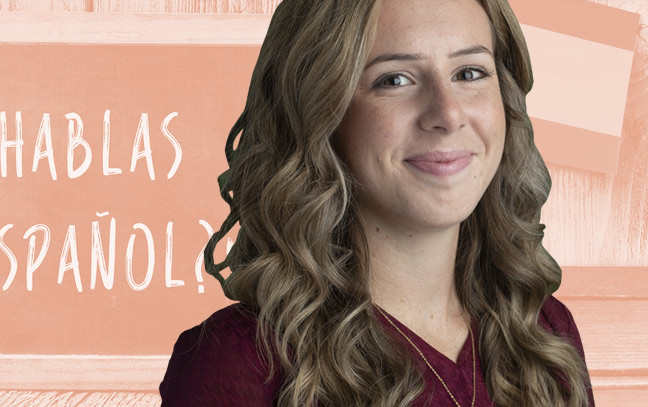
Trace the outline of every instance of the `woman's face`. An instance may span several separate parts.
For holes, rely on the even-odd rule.
[[[494,176],[502,156],[506,125],[493,55],[493,46],[488,16],[476,0],[384,0],[380,12],[375,43],[372,49],[353,100],[333,138],[333,145],[361,187],[357,198],[360,210],[369,227],[389,226],[407,230],[454,227],[470,215]]]

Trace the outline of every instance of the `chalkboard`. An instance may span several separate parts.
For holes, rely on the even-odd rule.
[[[0,337],[0,353],[69,354],[166,354],[181,328],[199,321],[226,304],[218,282],[203,272],[200,254],[211,232],[219,227],[229,210],[218,194],[217,176],[225,170],[224,144],[230,128],[242,110],[259,47],[74,45],[0,44],[2,80],[0,84],[2,140],[0,222],[0,286],[0,324],[7,328]],[[225,257],[227,247],[216,247],[215,258]]]

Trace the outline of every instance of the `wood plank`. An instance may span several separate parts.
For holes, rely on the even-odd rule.
[[[146,392],[92,392],[50,391],[46,392],[38,391],[30,391],[0,390],[0,404],[4,407],[99,407],[107,406],[134,407],[158,407],[162,404],[158,393]]]
[[[590,373],[593,388],[610,390],[630,388],[643,389],[648,389],[648,371],[644,370],[628,371],[602,371],[592,370]]]
[[[648,268],[642,267],[637,268],[627,267],[562,267],[562,283],[556,294],[562,298],[571,298],[601,300],[618,299],[648,299]]]
[[[143,1],[121,0],[87,0],[92,3],[92,7],[87,7],[85,11],[91,11],[97,13],[138,13],[142,12],[147,13],[163,13],[166,11],[167,5],[177,3],[173,0],[153,0]],[[195,2],[204,5],[210,2],[202,0]],[[210,7],[209,11],[205,12],[212,12]]]
[[[518,20],[526,24],[575,37],[584,38],[588,40],[630,50],[634,50],[634,37],[636,26],[636,15],[619,9],[604,7],[582,1],[548,0],[537,1],[517,0],[508,0]],[[611,20],[619,22],[613,29],[601,30],[600,27],[608,24]],[[559,9],[559,13],[554,12]],[[576,25],[575,21],[580,21]]]
[[[0,12],[0,43],[50,43],[73,44],[118,44],[122,45],[133,44],[214,45],[261,45],[270,22],[270,15],[256,14],[225,15],[213,14],[168,14],[122,13],[118,14],[53,12],[49,13],[35,12],[16,12],[8,13]]]
[[[11,12],[34,11],[45,12],[55,11],[68,12],[81,12],[86,10],[86,0],[0,0],[0,12],[8,11]]]
[[[108,393],[96,392],[89,393],[85,392],[69,392],[5,391],[0,391],[0,403],[6,407],[12,407],[20,405],[24,407],[44,407],[48,406],[67,407],[91,407],[114,406],[118,399],[121,407],[130,401],[133,406],[144,407],[158,407],[162,404],[158,393],[135,393],[113,392]],[[628,407],[645,407],[645,402],[648,398],[648,388],[627,388],[625,389],[595,389],[595,398],[597,407],[617,407],[621,405]]]
[[[166,2],[165,12],[186,13],[186,12],[217,13],[258,13],[271,14],[280,2],[280,0],[174,0]],[[101,3],[110,2],[110,0],[96,0]]]
[[[66,355],[0,355],[0,389],[23,389],[58,390],[63,389],[84,390],[150,390],[156,390],[163,378],[171,355],[140,356]],[[5,405],[0,402],[0,407]]]
[[[628,389],[604,389],[600,390],[595,393],[595,401],[597,407],[617,407],[621,406],[628,407],[645,407],[648,399],[648,388],[632,388]]]
[[[624,371],[634,371],[638,374],[648,376],[648,352],[644,351],[648,340],[648,301],[642,300],[608,300],[604,301],[567,298],[556,295],[571,311],[579,329],[584,348],[588,366],[591,371],[607,371],[607,375],[623,375]]]
[[[529,104],[529,114],[534,130],[536,147],[546,162],[558,163],[589,170],[611,174],[616,174],[618,165],[618,155],[621,139],[618,135],[608,134],[539,118],[533,116],[532,108]],[[580,90],[572,89],[572,99],[576,93],[581,101],[589,97],[591,103],[592,97],[584,95]],[[544,93],[554,95],[555,91],[549,90]],[[575,154],[573,152],[583,150],[583,154]],[[550,110],[545,107],[540,106],[540,110]],[[548,74],[548,78],[556,74]],[[554,106],[550,109],[558,110]],[[621,103],[621,108],[626,103]],[[538,102],[542,106],[542,101]]]

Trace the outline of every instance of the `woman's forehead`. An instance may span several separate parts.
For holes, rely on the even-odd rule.
[[[445,57],[461,48],[465,48],[477,45],[481,45],[493,51],[490,21],[486,13],[477,0],[383,0],[379,16],[375,40],[369,57],[369,61],[378,55],[387,52],[402,52],[428,55],[433,58]]]

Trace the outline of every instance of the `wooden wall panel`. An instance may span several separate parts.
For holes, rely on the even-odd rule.
[[[648,0],[590,0],[593,2],[641,14],[633,64],[626,106],[618,171],[615,175],[610,175],[549,164],[553,185],[551,195],[543,210],[543,222],[547,224],[545,246],[562,266],[614,267],[648,267],[648,164],[648,76]]]
[[[648,351],[644,348],[648,340],[648,109],[648,2],[641,0],[589,0],[596,3],[640,13],[640,19],[630,84],[626,106],[618,171],[614,176],[549,164],[553,182],[552,193],[543,210],[543,222],[547,224],[545,245],[563,267],[563,284],[557,294],[571,309],[581,331],[598,406],[648,406]]]

